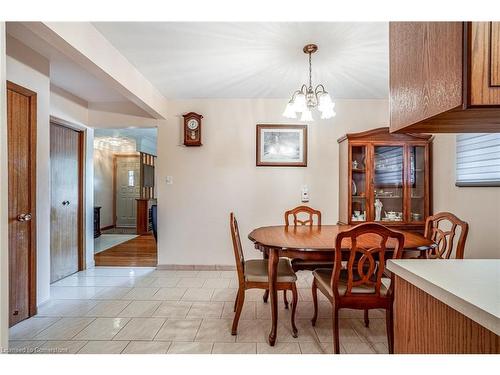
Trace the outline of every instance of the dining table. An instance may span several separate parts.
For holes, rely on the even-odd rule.
[[[336,235],[353,227],[353,225],[289,226],[279,225],[281,226],[266,226],[255,229],[247,236],[254,244],[256,249],[260,250],[268,260],[269,294],[271,308],[272,324],[268,339],[271,346],[275,345],[277,334],[278,308],[276,284],[277,278],[277,266],[280,257],[287,257],[293,259],[299,259],[311,261],[334,261]],[[404,252],[424,253],[435,244],[419,233],[401,230],[397,230],[405,236]],[[367,234],[356,243],[365,248],[377,247],[380,242],[380,236]],[[347,260],[351,249],[350,242],[346,239],[342,244],[342,257]],[[396,241],[389,239],[387,246],[387,251],[391,257]]]

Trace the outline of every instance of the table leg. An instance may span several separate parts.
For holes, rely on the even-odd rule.
[[[267,303],[268,301],[269,293],[269,289],[266,289],[263,295],[263,299],[264,303]],[[264,260],[268,260],[269,258],[268,251],[263,251],[262,255]]]
[[[272,323],[272,327],[269,336],[269,344],[274,347],[275,343],[277,334],[278,308],[277,293],[276,287],[277,277],[277,269],[279,258],[279,249],[270,249],[269,252],[268,270],[269,280],[269,291],[271,302]]]

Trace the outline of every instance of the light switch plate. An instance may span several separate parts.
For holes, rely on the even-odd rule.
[[[309,193],[307,185],[303,185],[301,191],[301,202],[306,203],[307,201],[308,203],[310,199],[309,197]]]
[[[171,176],[166,176],[166,184],[169,185],[173,184],[173,177]]]

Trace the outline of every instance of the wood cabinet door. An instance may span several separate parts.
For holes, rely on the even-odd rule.
[[[36,314],[36,218],[35,214],[36,200],[36,183],[35,179],[36,173],[36,93],[30,91],[14,84],[8,82],[7,93],[8,126],[7,130],[8,140],[8,194],[9,198],[8,213],[9,259],[9,327],[25,319]]]
[[[389,31],[390,47],[390,128],[391,132],[399,130],[445,112],[462,106],[463,56],[463,22],[391,22]]]
[[[80,191],[81,148],[80,137],[81,133],[66,127],[51,123],[50,129],[51,195],[51,283],[79,271],[79,267],[80,225],[79,221]]]
[[[470,62],[469,73],[470,87],[468,95],[468,101],[470,106],[485,106],[500,105],[500,22],[470,22],[468,31],[469,37],[469,44]]]

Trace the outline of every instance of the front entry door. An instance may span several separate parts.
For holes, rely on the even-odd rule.
[[[8,195],[9,199],[8,210],[9,262],[9,327],[36,314],[36,223],[35,218],[36,196],[36,93],[30,91],[8,81],[7,88],[7,109],[8,125],[7,129],[8,143]]]
[[[79,267],[80,204],[81,151],[80,132],[51,122],[50,131],[51,212],[51,237],[50,241],[51,249],[51,283],[61,279],[78,271]]]
[[[140,197],[140,162],[138,156],[122,156],[116,155],[116,227],[136,227],[136,199]]]

